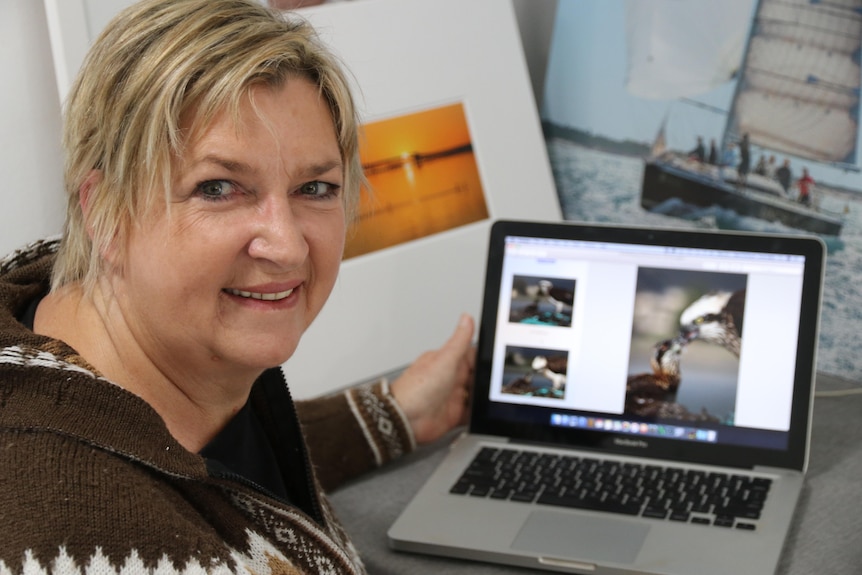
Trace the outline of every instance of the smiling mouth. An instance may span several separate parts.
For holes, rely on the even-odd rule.
[[[282,300],[290,296],[294,290],[292,289],[274,293],[263,293],[251,292],[229,288],[224,290],[227,293],[236,296],[244,298],[267,301],[277,301]]]

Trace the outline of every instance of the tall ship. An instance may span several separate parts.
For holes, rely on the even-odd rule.
[[[645,161],[640,204],[647,210],[662,210],[674,202],[697,207],[717,206],[734,212],[825,236],[839,236],[843,225],[842,214],[824,211],[817,203],[801,203],[795,185],[782,186],[771,171],[785,161],[794,165],[794,181],[801,175],[801,167],[808,162],[856,171],[862,56],[862,0],[758,0],[755,5],[743,0],[703,3],[685,3],[660,1],[638,2],[630,0],[627,27],[629,34],[629,91],[638,96],[691,102],[699,94],[735,78],[736,84],[726,114],[724,132],[717,139],[717,158],[708,159],[708,144],[703,159],[668,151],[664,144],[665,124],[659,129],[652,155]],[[729,164],[726,159],[727,149],[749,146],[749,171],[738,171],[739,157]],[[703,28],[687,27],[681,9],[708,24],[709,35],[703,35]],[[757,158],[779,158],[765,173],[756,173]]]

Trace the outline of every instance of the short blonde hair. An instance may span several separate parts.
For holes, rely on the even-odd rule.
[[[252,0],[144,0],[121,12],[95,41],[70,91],[66,105],[63,141],[66,155],[65,184],[68,205],[64,231],[52,279],[52,289],[78,281],[88,290],[94,285],[101,268],[101,254],[111,245],[122,246],[134,217],[154,200],[152,189],[170,190],[173,158],[180,156],[190,135],[206,126],[220,111],[229,110],[237,119],[241,99],[256,85],[279,87],[290,77],[303,77],[316,84],[332,115],[344,167],[344,200],[349,220],[355,212],[359,191],[365,182],[358,156],[358,117],[345,72],[335,56],[322,44],[313,28],[301,18],[270,9]],[[81,205],[80,191],[85,184],[88,188],[86,221]],[[90,178],[96,169],[100,177]]]

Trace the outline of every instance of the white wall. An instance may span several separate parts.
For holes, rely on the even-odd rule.
[[[0,36],[3,46],[0,50],[0,70],[3,80],[0,96],[0,229],[0,257],[27,242],[61,232],[65,201],[62,191],[62,157],[60,149],[60,111],[43,2],[38,0],[0,0]]]

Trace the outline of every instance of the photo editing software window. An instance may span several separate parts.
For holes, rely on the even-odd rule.
[[[790,421],[804,265],[803,256],[569,240],[507,237],[495,336],[490,402],[536,409],[549,425],[657,436],[705,442],[747,442],[742,436],[785,437]]]

